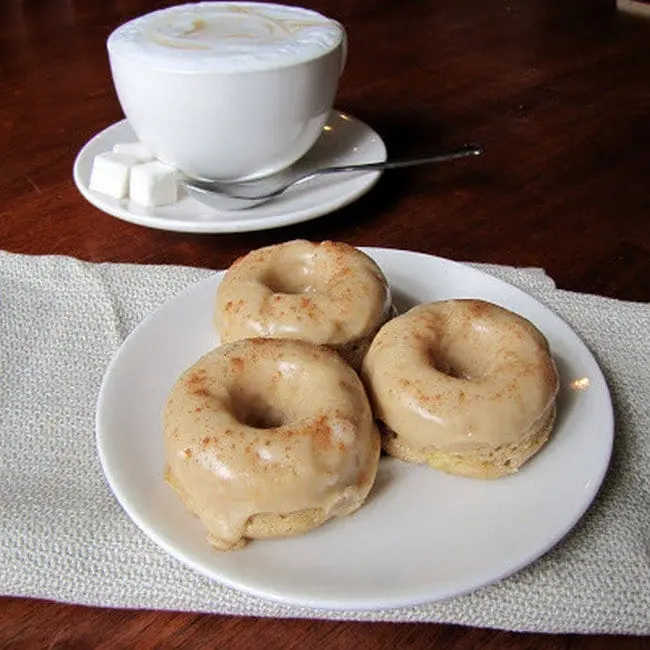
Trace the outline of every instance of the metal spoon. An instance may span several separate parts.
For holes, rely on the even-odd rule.
[[[255,180],[238,182],[223,182],[202,180],[185,177],[182,181],[188,193],[201,202],[216,209],[226,211],[246,209],[278,197],[290,188],[297,186],[319,176],[350,172],[376,171],[403,168],[481,155],[483,151],[482,145],[472,144],[448,152],[432,156],[404,158],[387,161],[330,167],[307,171],[292,177],[282,173]]]

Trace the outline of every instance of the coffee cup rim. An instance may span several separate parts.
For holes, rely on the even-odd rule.
[[[326,58],[341,48],[345,54],[347,47],[347,34],[345,28],[340,22],[312,9],[298,6],[291,6],[267,2],[235,2],[216,2],[212,1],[177,5],[163,8],[140,15],[116,27],[109,35],[106,42],[109,59],[119,59],[130,64],[137,64],[148,69],[178,74],[199,75],[243,75],[268,72],[297,67]],[[308,53],[289,60],[252,58],[245,67],[236,67],[222,68],[218,66],[219,56],[203,55],[204,65],[198,66],[186,63],[181,65],[178,60],[168,59],[163,61],[152,53],[137,52],[134,48],[124,48],[124,42],[117,43],[123,32],[136,23],[150,16],[180,10],[186,7],[196,8],[205,5],[226,5],[261,6],[294,10],[300,10],[322,17],[329,25],[337,27],[338,37],[332,45],[316,53]]]

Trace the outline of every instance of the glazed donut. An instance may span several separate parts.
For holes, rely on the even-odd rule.
[[[384,325],[375,338],[364,361],[362,375],[368,389],[376,416],[383,424],[382,435],[383,448],[389,454],[410,462],[424,463],[449,473],[479,478],[491,478],[513,473],[540,449],[549,438],[555,418],[555,400],[560,382],[546,339],[529,320],[498,306],[481,300],[459,299],[420,305]]]
[[[205,355],[182,374],[169,395],[164,412],[165,478],[180,496],[188,509],[198,517],[208,532],[208,539],[216,549],[227,550],[243,547],[247,540],[295,535],[309,531],[332,518],[354,513],[363,503],[374,482],[380,451],[380,439],[363,386],[354,370],[329,348],[299,341],[256,338],[223,345]]]
[[[255,250],[235,262],[227,272],[218,289],[215,312],[215,322],[223,343],[253,337],[298,339],[329,346],[340,354],[357,370],[372,339],[380,327],[392,314],[391,298],[387,281],[377,264],[363,252],[346,244],[326,241],[319,244],[301,240],[296,240]]]

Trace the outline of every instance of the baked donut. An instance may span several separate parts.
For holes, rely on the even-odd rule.
[[[340,354],[357,370],[372,339],[380,327],[392,314],[391,298],[387,281],[379,267],[369,256],[347,244],[328,241],[314,243],[303,240],[296,240],[255,250],[236,261],[228,270],[218,289],[215,313],[215,322],[223,343],[253,337],[298,339],[329,346]]]
[[[384,325],[375,338],[364,361],[362,376],[370,395],[376,417],[383,423],[383,448],[389,454],[410,462],[424,463],[449,473],[479,478],[492,478],[513,473],[542,447],[549,437],[555,418],[555,400],[559,385],[558,375],[545,337],[526,319],[501,307],[481,300],[458,299],[420,305]]]
[[[253,338],[223,345],[205,355],[182,374],[169,395],[164,412],[165,476],[187,506],[201,521],[213,546],[221,550],[240,548],[249,539],[291,536],[309,531],[332,518],[351,514],[362,505],[374,482],[380,451],[380,439],[363,386],[355,371],[329,348],[298,341]]]

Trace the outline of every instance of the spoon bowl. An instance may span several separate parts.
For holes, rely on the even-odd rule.
[[[186,177],[182,181],[187,192],[200,202],[218,210],[229,211],[243,210],[273,200],[288,190],[323,175],[371,171],[380,171],[425,165],[480,155],[484,152],[480,144],[470,144],[454,150],[431,156],[405,158],[386,161],[340,166],[334,166],[306,171],[297,174],[290,169],[264,178],[239,182],[222,182],[197,179]]]

